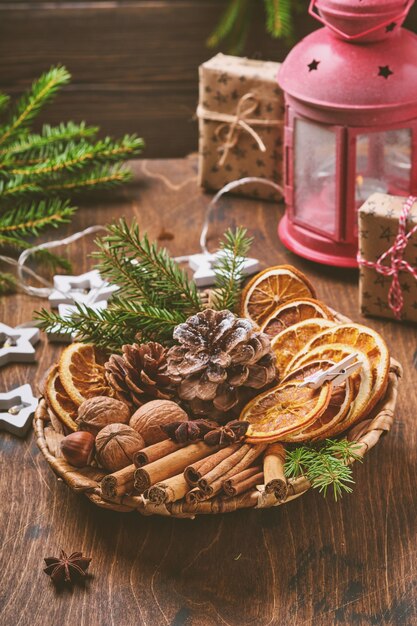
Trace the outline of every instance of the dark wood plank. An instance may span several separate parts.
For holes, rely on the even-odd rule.
[[[124,515],[98,509],[57,480],[39,452],[30,433],[24,442],[1,432],[0,439],[0,563],[0,623],[5,625],[78,624],[83,626],[138,625],[210,626],[255,624],[265,626],[356,624],[387,624],[400,626],[416,623],[417,553],[415,543],[417,504],[415,485],[417,480],[415,415],[417,404],[417,370],[412,360],[417,349],[416,328],[384,320],[365,320],[358,312],[357,273],[308,263],[287,252],[277,239],[276,226],[282,209],[274,205],[241,199],[226,198],[217,212],[210,233],[211,246],[229,224],[245,224],[255,237],[254,252],[265,264],[294,263],[315,283],[320,297],[354,319],[371,325],[384,335],[394,356],[405,365],[396,422],[392,431],[367,457],[363,465],[355,468],[355,492],[337,504],[313,491],[277,510],[240,512],[225,516],[202,517],[192,521]],[[193,158],[183,161],[143,161],[135,163],[136,181],[114,201],[110,197],[82,207],[71,229],[108,221],[119,215],[135,219],[153,237],[175,235],[165,242],[174,255],[198,250],[198,234],[209,198],[196,189],[196,163]],[[91,571],[94,577],[85,588],[58,594],[42,571],[42,557],[61,549],[80,549],[93,557]],[[2,390],[28,381],[35,385],[59,351],[43,339],[37,350],[38,364],[7,366],[0,371]],[[26,321],[43,302],[23,295],[0,299],[0,319],[12,325]],[[91,243],[83,241],[70,253],[76,272],[88,269]]]
[[[62,63],[72,72],[73,81],[39,120],[54,123],[70,118],[78,121],[84,119],[101,126],[103,133],[117,135],[137,131],[147,140],[147,157],[182,156],[197,148],[197,128],[193,120],[198,98],[198,65],[214,53],[204,45],[226,4],[220,0],[210,1],[206,0],[175,2],[160,0],[150,2],[142,1],[135,2],[47,3],[0,4],[0,88],[16,96],[38,75],[54,64]],[[287,50],[282,43],[272,41],[264,32],[263,12],[259,12],[247,48],[246,54],[260,58],[283,58]]]

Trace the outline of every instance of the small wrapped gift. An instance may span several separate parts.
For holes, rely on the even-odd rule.
[[[379,193],[373,193],[359,210],[359,253],[358,257],[360,268],[360,306],[363,314],[379,316],[417,322],[417,199],[413,197],[407,198]]]
[[[247,176],[256,176],[281,184],[283,160],[282,154],[283,140],[284,98],[275,78],[281,64],[218,54],[199,67],[200,93],[197,114],[199,121],[199,183],[204,187],[211,190],[218,190],[230,181]],[[239,194],[276,201],[280,196],[274,188],[263,184],[251,183],[236,189]]]

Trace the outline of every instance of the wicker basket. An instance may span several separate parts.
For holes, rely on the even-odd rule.
[[[159,505],[152,504],[140,495],[128,495],[112,500],[104,500],[101,495],[100,482],[107,473],[97,467],[91,467],[76,469],[59,456],[60,442],[62,435],[53,427],[44,399],[41,399],[35,413],[34,424],[38,446],[54,472],[75,491],[83,493],[98,506],[122,512],[136,511],[145,515],[157,514],[167,516],[192,518],[199,514],[213,514],[230,512],[243,508],[268,508],[283,504],[300,496],[312,486],[306,478],[290,479],[288,486],[288,495],[284,501],[278,501],[273,494],[266,495],[258,490],[253,490],[227,500],[218,497],[191,505],[183,501]],[[366,419],[354,425],[347,435],[349,440],[359,442],[358,454],[363,457],[379,440],[382,434],[389,431],[393,422],[399,381],[402,373],[400,364],[391,359],[388,384],[386,394],[373,411]]]

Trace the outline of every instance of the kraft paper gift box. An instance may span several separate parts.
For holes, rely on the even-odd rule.
[[[395,244],[400,225],[399,221],[407,198],[379,193],[374,193],[362,206],[359,211],[359,258],[372,264],[378,263],[382,255]],[[405,262],[398,273],[399,289],[404,302],[398,317],[403,320],[417,322],[417,202],[410,201],[408,214],[405,224],[405,233],[408,237],[402,255]],[[394,310],[395,302],[390,307],[389,294],[393,279],[393,275],[384,275],[384,271],[379,271],[374,267],[367,267],[360,259],[360,305],[361,311],[364,315],[396,318]],[[393,262],[393,255],[389,254],[381,263],[384,267],[392,268]],[[394,258],[398,258],[398,251],[394,253]],[[410,234],[415,226],[415,232]]]
[[[273,62],[255,60],[220,54],[199,66],[199,105],[197,111],[199,122],[199,184],[209,190],[218,190],[229,182],[242,177],[251,176],[265,178],[282,185],[283,155],[284,97],[277,83],[276,78],[280,64]],[[281,198],[279,193],[272,187],[262,184],[251,183],[235,189],[233,193],[275,201]]]

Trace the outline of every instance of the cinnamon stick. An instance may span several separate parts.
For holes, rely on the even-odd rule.
[[[203,442],[198,442],[179,449],[166,456],[137,469],[134,473],[134,487],[139,493],[143,493],[152,486],[176,475],[182,471],[189,465],[216,452],[218,447],[209,446]]]
[[[133,489],[134,483],[134,477],[135,465],[132,464],[118,471],[103,477],[100,486],[101,493],[103,498],[115,498],[124,494]]]
[[[187,492],[185,496],[185,501],[189,504],[195,504],[199,502],[203,499],[204,495],[202,491],[197,487],[195,487],[195,488]]]
[[[228,479],[234,476],[250,466],[265,450],[268,446],[265,444],[257,444],[248,448],[250,448],[243,457],[243,458],[239,460],[237,464],[233,466],[224,474],[212,482],[209,486],[207,493],[211,496],[221,491],[222,487],[223,481]]]
[[[147,464],[155,461],[182,448],[184,444],[179,444],[167,439],[137,451],[133,456],[133,462],[138,469]]]
[[[208,495],[211,493],[210,489],[210,485],[228,472],[241,460],[250,449],[250,444],[242,444],[222,461],[205,474],[202,478],[199,479],[197,484],[202,491]]]
[[[239,444],[234,444],[218,450],[218,452],[189,466],[184,471],[184,476],[190,486],[195,486],[202,477],[213,469],[240,447]]]
[[[286,453],[285,448],[281,443],[275,443],[268,446],[264,458],[264,470],[265,492],[268,494],[273,493],[277,500],[282,501],[286,499],[288,488],[287,482],[284,471],[284,466]]]
[[[234,476],[229,478],[230,479],[223,480],[222,485],[224,491],[227,496],[232,497],[241,493],[254,486],[261,483],[263,484],[263,471],[261,466],[254,466],[256,467],[251,467],[240,472]]]
[[[145,497],[155,504],[160,504],[177,501],[185,496],[189,489],[189,486],[182,473],[167,479],[162,482],[150,487],[145,493]]]

